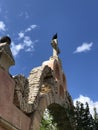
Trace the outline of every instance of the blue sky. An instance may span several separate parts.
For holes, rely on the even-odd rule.
[[[62,61],[64,71],[67,77],[67,81],[68,89],[73,99],[80,99],[81,95],[83,98],[87,97],[93,102],[98,104],[98,59],[98,19],[98,1],[96,0],[38,0],[19,0],[15,1],[11,0],[10,1],[6,0],[0,0],[0,36],[9,35],[12,40],[11,48],[16,62],[15,66],[11,68],[10,72],[14,75],[22,73],[26,76],[28,76],[31,69],[42,64],[43,61],[48,60],[52,53],[52,48],[50,44],[51,38],[57,31],[58,35],[59,47],[61,51],[60,57]]]

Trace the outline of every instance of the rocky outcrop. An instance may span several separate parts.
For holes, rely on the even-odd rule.
[[[41,66],[35,68],[31,70],[31,71],[28,78],[22,75],[18,75],[14,76],[9,75],[9,67],[15,64],[10,48],[10,45],[11,41],[9,37],[4,37],[0,39],[0,91],[0,130],[39,130],[40,128],[40,123],[44,112],[46,108],[48,108],[56,115],[55,119],[55,121],[58,114],[59,118],[64,120],[59,120],[60,123],[64,122],[63,123],[64,127],[68,125],[70,122],[70,118],[67,112],[67,110],[71,109],[73,107],[73,103],[70,95],[67,89],[66,77],[63,70],[61,61],[59,57],[58,58],[59,51],[57,38],[56,34],[52,39],[53,55],[48,61],[44,61]],[[64,113],[64,117],[62,119],[61,115],[62,117]]]

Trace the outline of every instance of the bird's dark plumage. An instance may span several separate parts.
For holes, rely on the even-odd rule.
[[[53,36],[52,40],[57,39],[57,33]]]
[[[5,36],[0,39],[0,43],[3,43],[8,42],[6,43],[10,45],[11,43],[11,39],[7,36]]]

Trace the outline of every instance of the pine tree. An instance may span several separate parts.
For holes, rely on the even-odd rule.
[[[84,104],[80,102],[77,101],[76,103],[76,107],[74,109],[74,116],[75,126],[76,130],[93,130],[94,126],[93,128],[94,124],[94,121],[91,114],[90,115],[89,107],[88,103],[85,104],[85,108],[84,105]]]
[[[94,118],[95,130],[98,130],[98,114],[96,108],[94,108]]]
[[[46,116],[43,116],[42,123],[41,121],[41,126],[40,130],[66,130],[64,129],[73,130],[98,130],[98,114],[96,110],[96,108],[94,108],[94,114],[93,118],[92,115],[90,113],[89,106],[87,102],[85,105],[82,103],[77,101],[75,106],[71,109],[67,109],[63,110],[63,108],[59,107],[61,108],[56,109],[56,112],[50,111],[46,111]],[[65,119],[66,111],[67,112],[69,116],[68,117],[69,118],[71,119],[71,123],[70,124],[72,125],[69,125],[69,121],[68,120],[64,120],[67,118],[67,116]],[[57,116],[60,115],[62,116]],[[72,127],[73,125],[73,129]],[[56,123],[58,124],[55,124]]]

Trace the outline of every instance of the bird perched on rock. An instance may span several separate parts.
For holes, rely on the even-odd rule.
[[[15,63],[12,53],[10,48],[11,40],[8,36],[2,36],[4,37],[0,38],[0,53],[5,55],[7,56],[5,57],[9,59],[9,63],[12,65],[16,64]],[[6,61],[5,59],[4,61]]]
[[[57,33],[53,36],[52,40],[55,39],[57,39]]]
[[[11,39],[7,36],[5,36],[0,39],[0,43],[7,43],[9,46],[11,43]]]
[[[56,52],[56,56],[57,55],[61,52],[60,51],[58,47],[58,44],[57,33],[53,36],[51,43],[52,46]]]

